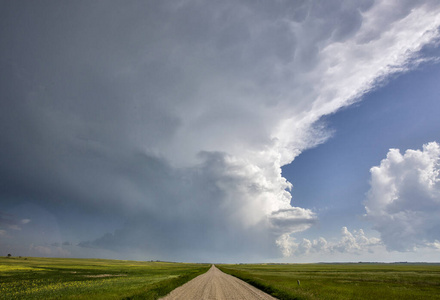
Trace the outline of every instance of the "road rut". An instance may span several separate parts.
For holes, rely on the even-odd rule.
[[[193,299],[200,300],[205,299],[214,300],[244,299],[251,300],[255,299],[262,300],[277,299],[269,295],[243,281],[232,276],[224,273],[213,265],[208,272],[197,277],[183,285],[177,288],[161,300],[189,300]]]

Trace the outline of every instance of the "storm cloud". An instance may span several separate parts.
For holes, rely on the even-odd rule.
[[[416,54],[438,38],[440,6],[436,1],[399,2],[377,1],[150,1],[19,1],[2,2],[0,21],[0,141],[0,195],[3,205],[19,219],[35,220],[31,207],[38,207],[51,217],[58,231],[44,244],[27,248],[47,251],[55,243],[71,250],[62,255],[89,256],[92,249],[106,249],[115,257],[152,258],[187,260],[276,257],[281,253],[278,246],[285,237],[313,226],[319,217],[312,210],[291,204],[291,184],[281,175],[281,167],[292,162],[301,152],[326,141],[332,134],[319,119],[355,102],[390,75],[407,70],[424,60]],[[1,227],[2,246],[30,243],[30,238],[5,236],[10,229]]]

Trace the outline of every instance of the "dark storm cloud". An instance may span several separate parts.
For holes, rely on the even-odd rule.
[[[220,154],[210,154],[199,167],[183,169],[177,171],[160,164],[156,166],[158,170],[166,170],[160,174],[145,174],[145,167],[140,167],[138,172],[131,179],[131,184],[140,184],[130,190],[142,190],[140,197],[135,203],[135,195],[125,194],[131,198],[129,202],[121,202],[120,210],[129,211],[129,220],[125,222],[121,229],[106,233],[94,240],[82,241],[77,246],[89,248],[100,248],[129,252],[133,249],[143,249],[148,257],[164,259],[171,257],[182,260],[198,260],[208,259],[208,253],[213,253],[224,256],[236,254],[240,256],[245,252],[253,253],[253,249],[258,249],[259,255],[270,255],[275,251],[274,244],[276,237],[264,223],[248,228],[244,225],[240,217],[235,210],[239,205],[224,205],[225,190],[217,185],[223,181],[228,185],[236,179],[235,185],[239,185],[245,179],[238,177],[233,178],[224,175],[222,171],[225,167],[224,156]],[[202,257],[194,258],[194,249],[200,249],[200,253],[205,252]],[[272,239],[272,243],[266,242]],[[137,165],[141,165],[138,160]]]
[[[21,222],[13,215],[6,213],[4,213],[0,211],[0,230],[2,230],[6,233],[5,229],[9,229],[13,228],[14,229],[18,229]]]
[[[224,257],[257,255],[276,256],[275,243],[279,236],[307,229],[317,218],[311,210],[290,206],[290,184],[281,175],[281,166],[290,162],[303,150],[323,142],[330,135],[316,123],[322,115],[332,113],[374,87],[375,80],[395,71],[390,67],[404,65],[430,38],[421,38],[435,23],[423,4],[391,5],[400,12],[395,14],[380,2],[246,1],[197,2],[193,1],[104,1],[19,1],[6,1],[1,3],[0,22],[0,198],[5,210],[16,210],[17,215],[42,216],[29,231],[23,230],[15,239],[22,247],[48,255],[93,255],[84,251],[96,248],[113,250],[108,256],[120,256],[131,248],[135,257],[160,255],[191,260],[200,255],[207,259],[215,253]],[[44,245],[30,247],[40,228],[53,228]],[[414,13],[426,14],[425,22],[404,22],[414,8]],[[397,28],[403,32],[401,47],[395,47],[394,34]],[[361,49],[357,48],[360,42],[373,41]],[[375,23],[380,20],[382,32],[378,32]],[[433,1],[430,8],[433,13],[438,8]],[[62,243],[67,240],[78,247]]]

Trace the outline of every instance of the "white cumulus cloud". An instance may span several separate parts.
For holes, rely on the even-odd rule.
[[[304,238],[300,242],[296,242],[296,239],[292,236],[286,234],[280,237],[277,242],[281,248],[285,257],[292,256],[300,256],[315,253],[323,255],[325,254],[340,253],[359,254],[373,251],[373,247],[380,245],[381,243],[380,239],[373,237],[367,237],[362,229],[350,231],[344,226],[341,230],[341,235],[338,241],[328,241],[323,237],[311,240]]]
[[[371,187],[365,202],[366,216],[374,225],[374,229],[380,232],[382,241],[389,250],[406,251],[415,249],[419,247],[432,247],[437,248],[440,237],[440,180],[439,176],[440,168],[440,145],[434,141],[424,145],[422,150],[407,149],[403,155],[398,149],[390,149],[386,158],[381,161],[380,165],[371,168]]]

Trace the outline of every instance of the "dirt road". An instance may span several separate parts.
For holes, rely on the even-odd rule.
[[[213,265],[208,272],[199,276],[178,288],[174,290],[168,295],[161,299],[166,300],[189,300],[196,299],[194,300],[210,299],[214,300],[244,299],[251,300],[255,299],[262,300],[277,299],[269,295],[248,284],[243,281],[222,272]]]

